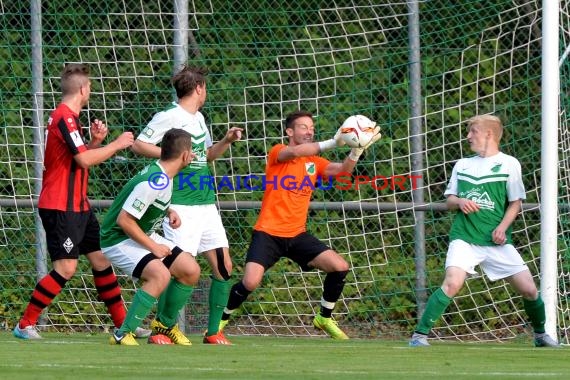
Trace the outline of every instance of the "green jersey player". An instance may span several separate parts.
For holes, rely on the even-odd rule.
[[[545,333],[545,308],[529,269],[512,243],[511,234],[511,226],[520,211],[525,192],[522,180],[520,162],[515,158],[500,152],[499,145],[503,130],[502,123],[498,117],[491,115],[479,115],[469,120],[467,139],[475,156],[459,160],[455,165],[446,192],[448,209],[457,211],[450,232],[450,242],[446,259],[446,274],[442,285],[430,296],[423,314],[410,341],[410,346],[429,346],[427,338],[432,327],[445,311],[452,299],[460,290],[469,274],[475,274],[475,266],[479,265],[483,271],[491,281],[505,279],[522,296],[524,307],[534,329],[535,347],[559,347],[558,343]]]
[[[154,340],[152,336],[148,342],[173,343],[183,345],[191,345],[190,341],[179,329],[176,324],[177,315],[186,303],[199,279],[200,269],[193,256],[179,248],[175,243],[161,236],[155,231],[162,223],[167,214],[170,228],[179,228],[182,222],[176,212],[170,208],[172,192],[172,178],[193,159],[191,134],[179,129],[172,129],[163,136],[160,160],[147,166],[128,182],[113,202],[103,221],[101,231],[101,241],[102,251],[114,266],[131,277],[142,281],[142,285],[136,292],[123,324],[115,330],[110,339],[110,344],[129,345],[139,345],[132,336],[135,330],[146,317],[160,295],[156,319],[151,324],[154,336],[165,335],[170,339]]]
[[[165,237],[174,242],[185,251],[195,255],[203,253],[212,269],[212,276],[209,297],[209,313],[208,328],[202,342],[210,344],[231,344],[219,329],[222,313],[228,299],[232,266],[226,234],[215,202],[216,198],[213,181],[208,163],[216,159],[227,150],[231,143],[241,138],[242,128],[231,127],[223,139],[213,145],[204,117],[200,111],[206,100],[206,69],[186,66],[173,76],[172,83],[179,100],[169,108],[156,114],[139,136],[133,146],[133,152],[149,157],[159,157],[161,149],[155,145],[162,140],[165,132],[172,128],[182,129],[192,134],[193,148],[196,158],[178,174],[173,178],[174,191],[171,208],[175,210],[181,218],[182,224],[180,228],[174,230],[166,221],[163,225]]]

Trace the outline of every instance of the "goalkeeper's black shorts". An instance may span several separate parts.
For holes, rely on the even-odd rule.
[[[286,257],[297,263],[304,271],[314,269],[307,265],[316,257],[323,252],[332,249],[309,233],[304,232],[294,237],[280,237],[271,235],[261,231],[253,230],[252,239],[246,257],[246,262],[254,262],[260,264],[267,270],[273,266],[280,258]]]

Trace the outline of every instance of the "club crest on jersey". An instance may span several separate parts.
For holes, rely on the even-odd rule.
[[[491,168],[491,172],[496,173],[498,173],[500,170],[502,166],[502,164],[501,163],[497,163],[496,165]]]
[[[316,170],[314,162],[307,162],[309,163],[305,163],[306,171],[309,175],[314,175],[316,172]]]
[[[63,246],[63,247],[66,251],[68,254],[73,249],[74,245],[70,238],[69,237],[64,241]]]
[[[144,208],[145,204],[141,201],[138,199],[136,199],[133,203],[132,205],[133,209],[138,210],[136,211],[142,212]]]

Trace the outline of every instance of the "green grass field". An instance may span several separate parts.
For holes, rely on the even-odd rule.
[[[0,337],[0,379],[68,379],[81,380],[111,378],[156,379],[160,378],[173,379],[412,379],[517,379],[525,378],[570,379],[569,348],[557,349],[533,348],[529,342],[496,344],[467,343],[434,343],[430,348],[409,348],[406,341],[354,340],[342,342],[316,338],[286,338],[233,336],[234,346],[210,346],[202,344],[199,336],[191,336],[194,346],[162,346],[143,344],[139,347],[111,346],[107,343],[108,335],[76,333],[71,334],[43,333],[44,341],[20,341],[7,332],[1,332]]]

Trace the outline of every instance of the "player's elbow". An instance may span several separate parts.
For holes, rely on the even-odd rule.
[[[126,218],[126,216],[122,210],[117,217],[116,222],[116,223],[121,229],[125,230],[125,228],[128,222],[128,218]]]
[[[449,195],[446,199],[446,205],[448,210],[454,210],[458,209],[458,197],[454,195]]]
[[[91,163],[86,154],[81,153],[74,156],[75,161],[80,167],[84,169],[88,169],[91,165]]]

